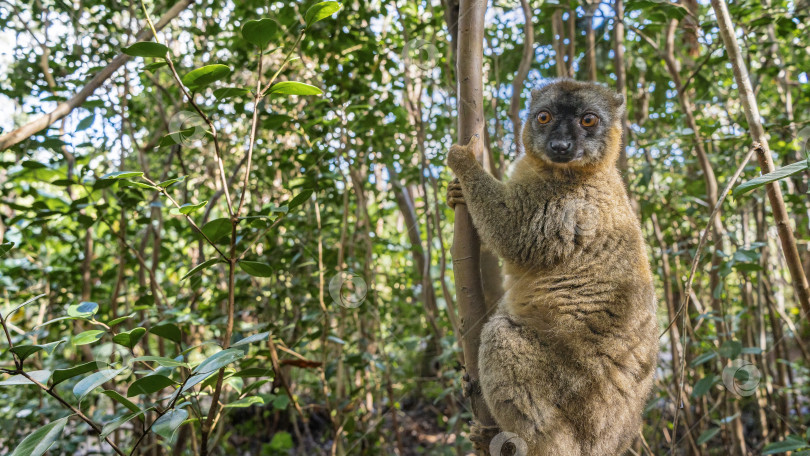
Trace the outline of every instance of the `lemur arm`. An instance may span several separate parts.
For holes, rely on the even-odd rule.
[[[466,204],[476,227],[484,243],[491,247],[505,260],[519,265],[528,266],[548,263],[550,259],[543,248],[544,238],[551,233],[545,233],[542,226],[544,213],[549,208],[539,207],[518,187],[505,185],[484,170],[474,157],[473,151],[476,139],[466,146],[453,145],[448,155],[448,163],[459,179]]]

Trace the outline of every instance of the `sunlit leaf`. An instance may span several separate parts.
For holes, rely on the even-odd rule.
[[[146,329],[142,327],[138,327],[128,331],[119,333],[113,336],[113,342],[131,349],[136,345],[146,332]]]
[[[808,169],[808,160],[801,160],[801,161],[779,168],[770,173],[765,174],[745,182],[736,187],[733,192],[734,197],[740,195],[749,191],[763,186],[769,183],[774,182],[804,171]]]
[[[322,90],[314,86],[303,83],[291,81],[285,81],[274,84],[269,90],[267,94],[303,95],[319,95],[323,94]]]
[[[222,261],[220,258],[213,258],[201,263],[193,268],[180,279],[184,280],[189,277],[204,269],[209,267]]]
[[[270,277],[274,275],[272,267],[267,264],[259,262],[249,261],[245,261],[243,260],[238,263],[241,269],[248,274],[252,276],[259,277]]]
[[[156,58],[165,57],[169,49],[164,45],[159,43],[148,41],[139,41],[128,47],[122,49],[123,52],[128,55],[138,57],[152,57]]]
[[[190,72],[182,77],[182,83],[186,86],[192,89],[196,89],[210,84],[226,77],[231,74],[231,69],[225,65],[219,64],[212,64],[194,70]]]
[[[308,9],[305,15],[305,20],[307,28],[312,25],[312,24],[332,15],[340,10],[342,6],[338,1],[326,1],[315,4]]]
[[[261,49],[266,48],[278,28],[277,24],[272,19],[266,18],[258,20],[249,20],[241,27],[242,35],[246,41],[257,46]]]

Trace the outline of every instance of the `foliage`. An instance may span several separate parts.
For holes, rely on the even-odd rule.
[[[0,23],[10,52],[0,68],[0,96],[8,107],[0,120],[3,134],[66,101],[120,53],[131,59],[67,117],[0,154],[0,324],[0,427],[0,447],[16,454],[158,453],[163,454],[463,454],[471,450],[466,423],[472,418],[461,392],[462,360],[452,278],[452,212],[444,206],[445,152],[456,138],[455,53],[445,11],[455,2],[279,2],[194,2],[162,30],[152,29],[174,3],[0,2]],[[739,182],[729,182],[750,144],[736,86],[710,5],[626,0],[625,55],[629,123],[627,183],[650,247],[660,305],[662,354],[656,390],[645,412],[644,441],[655,454],[669,453],[674,430],[678,454],[740,454],[739,435],[752,453],[807,452],[808,367],[806,317],[800,313],[780,251],[763,185],[780,183],[806,268],[810,267],[807,184],[810,85],[806,1],[734,2],[729,5],[752,76],[777,170],[763,177],[752,160]],[[616,87],[614,4],[602,3],[591,18],[578,3],[532,1],[535,50],[525,92],[558,74],[555,56],[572,38],[574,53],[562,60],[586,79],[586,56],[592,51],[603,83]],[[508,111],[524,38],[519,4],[488,2],[484,71],[489,159],[502,173],[519,151]],[[711,224],[707,175],[694,150],[702,142],[719,186],[736,188],[719,213],[723,231],[710,239],[691,290],[684,288],[700,234]],[[662,53],[671,20],[677,20],[675,59],[695,114],[695,131],[690,125]],[[589,50],[584,30],[590,19],[597,45]],[[146,40],[135,40],[140,28],[157,31]],[[697,34],[697,53],[688,50],[691,34]],[[561,15],[563,29],[553,31],[554,14]],[[566,35],[573,19],[576,36]]]

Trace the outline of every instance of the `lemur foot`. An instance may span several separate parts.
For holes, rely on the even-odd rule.
[[[460,181],[456,178],[448,184],[447,191],[447,203],[452,209],[458,204],[466,204],[462,190]]]
[[[482,425],[475,421],[472,421],[471,425],[469,438],[477,452],[476,454],[487,456],[490,456],[490,446],[492,439],[500,433],[501,429],[497,426],[488,426]]]

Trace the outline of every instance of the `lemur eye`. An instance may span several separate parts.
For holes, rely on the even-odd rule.
[[[590,114],[585,114],[581,119],[581,125],[585,127],[592,127],[598,124],[599,120],[598,116],[588,113]]]
[[[541,124],[545,124],[549,123],[552,119],[552,118],[551,114],[547,111],[541,111],[537,116],[537,121]]]

